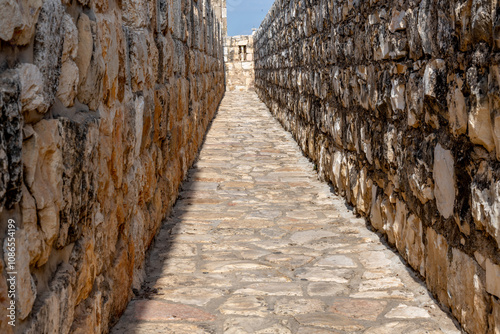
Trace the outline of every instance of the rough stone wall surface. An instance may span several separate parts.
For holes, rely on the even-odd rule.
[[[220,24],[208,0],[144,0],[140,1],[64,0],[0,0],[0,236],[3,250],[0,262],[0,333],[99,333],[108,331],[109,326],[124,309],[132,294],[141,285],[145,253],[176,199],[179,186],[196,155],[208,126],[224,93],[223,36]],[[7,308],[11,300],[7,297],[8,248],[7,238],[8,218],[16,221],[16,328],[7,325]]]
[[[294,136],[303,150],[316,164],[320,174],[384,235],[387,239],[425,280],[430,290],[470,333],[500,333],[500,89],[500,8],[497,0],[432,0],[326,1],[277,0],[255,36],[256,91],[272,112]]]
[[[226,72],[226,90],[231,91],[237,90],[240,91],[253,90],[254,88],[255,75],[254,68],[254,44],[252,35],[239,35],[241,36],[226,37],[225,42],[224,53]]]
[[[227,9],[226,0],[211,0],[212,5],[215,15],[217,19],[220,23],[223,37],[227,36]]]

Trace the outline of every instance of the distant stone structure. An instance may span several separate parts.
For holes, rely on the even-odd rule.
[[[500,116],[500,13],[497,1],[488,0],[332,1],[277,0],[255,36],[256,90],[272,112],[293,135],[303,150],[316,164],[320,174],[385,236],[407,261],[426,281],[428,287],[444,307],[449,308],[469,333],[500,333]]]
[[[224,52],[226,72],[226,90],[229,91],[237,90],[241,91],[246,90],[253,90],[255,78],[254,65],[254,50],[253,35],[241,35],[239,36],[226,36]]]

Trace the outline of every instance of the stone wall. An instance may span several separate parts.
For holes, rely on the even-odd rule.
[[[140,288],[146,251],[176,199],[179,186],[196,155],[208,126],[224,93],[223,34],[208,0],[145,0],[141,1],[63,0],[23,1],[0,0],[0,235],[4,255],[0,261],[0,333],[106,333],[110,325],[124,309],[134,289]],[[7,272],[14,271],[9,267],[8,226],[9,219],[15,220],[17,286],[16,293],[17,324],[15,328],[7,325]]]
[[[292,132],[304,152],[316,163],[319,173],[369,221],[425,280],[430,290],[470,333],[500,333],[500,152],[500,8],[496,0],[419,0],[329,1],[277,0],[255,36],[256,91],[285,128]]]
[[[254,68],[254,59],[253,36],[249,35],[239,35],[241,36],[226,37],[224,51],[225,56],[226,78],[226,87],[227,91],[232,91],[236,90],[240,91],[253,90],[255,77]]]

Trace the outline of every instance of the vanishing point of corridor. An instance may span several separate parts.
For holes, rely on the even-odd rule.
[[[227,92],[205,141],[198,160],[190,172],[171,217],[165,222],[149,259],[144,287],[131,302],[112,333],[174,333],[178,334],[213,333],[295,333],[306,334],[341,333],[460,333],[446,313],[442,311],[419,280],[410,272],[397,255],[381,242],[378,235],[368,230],[364,220],[355,216],[345,205],[343,199],[334,195],[326,183],[318,181],[314,167],[302,154],[290,134],[285,132],[253,92]]]

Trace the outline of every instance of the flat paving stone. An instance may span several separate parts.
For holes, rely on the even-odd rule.
[[[207,136],[197,161],[189,172],[171,216],[161,229],[146,264],[146,274],[141,288],[111,332],[115,334],[138,333],[214,334],[263,333],[304,334],[359,333],[369,334],[404,333],[457,334],[461,332],[447,313],[443,312],[419,280],[394,252],[381,242],[379,236],[367,229],[364,221],[347,208],[343,199],[333,194],[327,184],[318,180],[314,165],[305,158],[290,134],[283,130],[254,92],[227,92]]]

